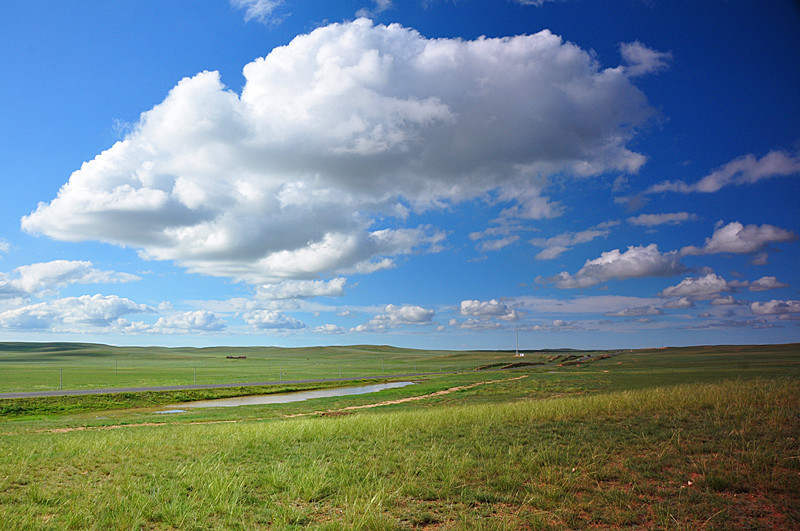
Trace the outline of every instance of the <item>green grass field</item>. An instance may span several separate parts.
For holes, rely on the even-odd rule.
[[[202,348],[118,347],[95,344],[61,343],[32,344],[28,343],[0,343],[0,370],[4,376],[0,382],[0,392],[70,389],[88,389],[122,387],[232,383],[348,377],[371,377],[394,374],[464,370],[488,363],[514,360],[513,353],[482,352],[426,351],[380,346],[358,346],[315,348],[224,347]],[[527,359],[545,361],[545,354],[531,354]],[[246,359],[227,359],[227,356],[246,356]]]
[[[146,393],[114,398],[67,397],[3,401],[8,409],[0,419],[0,518],[7,529],[616,529],[795,529],[800,527],[800,345],[701,347],[624,352],[595,361],[563,365],[546,353],[525,357],[545,364],[509,370],[433,374],[416,380],[418,385],[376,393],[285,404],[194,410],[169,416],[155,413],[182,395]],[[449,356],[469,367],[512,361],[510,354],[419,352],[379,347],[375,356],[391,355],[397,363],[437,364]],[[331,361],[357,355],[336,349],[331,352],[306,351],[309,359],[339,370]],[[59,364],[69,355],[55,349],[43,363]],[[98,354],[84,367],[87,373],[109,361]],[[264,392],[264,388],[218,391],[227,394]],[[182,397],[195,400],[217,390]]]

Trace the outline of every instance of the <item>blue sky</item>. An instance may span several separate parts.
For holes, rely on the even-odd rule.
[[[513,348],[517,330],[521,348],[625,348],[696,344],[800,342],[800,335],[800,10],[795,2],[522,0],[317,1],[281,0],[60,1],[5,2],[0,19],[0,157],[3,192],[0,213],[0,339],[150,345],[310,345],[375,343],[424,348]]]

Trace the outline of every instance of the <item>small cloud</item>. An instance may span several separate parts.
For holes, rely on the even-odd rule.
[[[649,306],[643,306],[626,308],[618,311],[605,313],[604,316],[623,317],[637,317],[657,315],[662,315],[663,311],[659,308],[651,305]]]
[[[230,0],[232,5],[237,8],[245,10],[244,18],[246,22],[254,20],[263,24],[269,23],[274,24],[278,23],[286,17],[277,17],[273,16],[273,12],[284,3],[283,0]]]
[[[764,319],[735,320],[731,319],[726,319],[724,320],[712,321],[700,324],[687,326],[683,328],[695,330],[714,329],[728,329],[745,328],[760,329],[773,328],[776,326],[769,323]]]
[[[389,304],[384,309],[384,313],[375,316],[369,322],[356,326],[350,330],[354,332],[379,331],[383,331],[405,325],[423,325],[430,324],[435,313],[433,310],[426,309],[419,306],[409,305],[398,305]]]
[[[666,224],[671,225],[677,225],[689,221],[693,221],[698,219],[697,215],[686,212],[679,212],[675,213],[649,214],[642,214],[638,216],[628,218],[628,222],[634,225],[650,227]]]
[[[393,0],[374,0],[374,7],[370,8],[362,8],[357,11],[355,16],[360,17],[373,18],[376,16],[393,7]]]
[[[464,321],[459,321],[455,319],[451,319],[449,322],[450,327],[466,330],[476,331],[491,330],[496,330],[502,328],[501,324],[495,321],[471,318]]]
[[[583,329],[575,322],[557,319],[549,323],[533,325],[525,328],[526,331],[553,331],[557,332],[562,331],[575,331]]]
[[[558,257],[564,252],[579,244],[586,243],[601,237],[607,237],[610,232],[608,229],[620,223],[613,220],[605,222],[586,230],[578,232],[568,232],[557,235],[550,238],[534,238],[529,241],[533,245],[544,249],[535,256],[536,259],[541,260],[553,259]]]
[[[672,299],[664,303],[663,307],[670,309],[678,309],[691,308],[695,306],[691,299],[687,297],[681,297],[674,299]]]
[[[241,318],[251,326],[260,330],[278,330],[301,329],[306,327],[306,324],[294,318],[279,311],[259,309],[261,310],[253,310],[246,313]]]
[[[460,307],[460,315],[487,319],[494,318],[506,321],[515,321],[520,318],[520,314],[516,309],[505,304],[495,299],[489,301],[467,300],[462,301]]]
[[[638,41],[630,43],[622,43],[620,46],[620,52],[627,65],[624,69],[626,74],[631,77],[639,76],[660,71],[667,69],[672,58],[671,52],[660,52],[647,47]]]
[[[751,184],[767,179],[790,176],[800,174],[800,154],[790,154],[784,151],[771,151],[760,159],[751,154],[740,157],[718,168],[695,183],[687,183],[683,181],[665,181],[651,186],[644,194],[649,194],[666,192],[691,193],[695,192],[708,193],[716,192],[724,187]]]
[[[215,332],[223,330],[226,328],[225,322],[218,318],[214,313],[207,310],[198,310],[194,311],[178,312],[167,316],[161,316],[153,326],[153,332],[159,333],[172,334],[199,332]]]
[[[486,240],[480,243],[479,248],[480,252],[495,251],[502,249],[515,242],[519,239],[519,235],[511,235],[504,238],[492,240]]]
[[[311,331],[315,333],[326,334],[341,334],[345,332],[345,330],[337,325],[333,324],[324,324],[313,328]]]

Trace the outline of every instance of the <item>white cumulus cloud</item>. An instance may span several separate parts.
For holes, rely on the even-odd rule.
[[[377,315],[366,323],[354,327],[351,331],[359,332],[372,331],[382,331],[404,325],[418,325],[431,324],[435,311],[414,305],[399,305],[387,304],[384,309],[384,313]]]
[[[483,318],[494,318],[507,321],[517,321],[520,317],[520,312],[502,302],[494,299],[488,301],[470,300],[463,300],[460,305],[460,315],[465,316]]]
[[[726,225],[721,225],[717,227],[711,237],[707,238],[703,247],[689,246],[681,249],[681,255],[701,255],[723,253],[745,254],[758,252],[770,243],[794,241],[798,236],[791,231],[767,224],[761,225],[744,225],[739,222],[732,222]]]
[[[24,306],[0,313],[0,327],[18,329],[82,330],[96,328],[101,329],[115,326],[124,315],[140,313],[151,313],[155,310],[145,305],[135,303],[129,299],[111,295],[112,296],[98,295],[93,296],[67,297]]]
[[[764,276],[750,283],[748,289],[755,292],[760,291],[766,291],[768,290],[789,287],[789,284],[783,283],[777,280],[776,276]]]
[[[258,329],[267,329],[280,330],[301,329],[306,327],[306,324],[299,320],[280,311],[266,310],[255,310],[248,312],[243,316],[243,320],[252,326]]]
[[[260,299],[266,299],[275,300],[297,298],[304,298],[340,296],[344,295],[344,287],[347,280],[343,277],[339,277],[329,281],[313,280],[305,281],[289,280],[273,284],[266,284],[258,287],[256,297]]]
[[[751,303],[751,309],[754,314],[759,315],[782,315],[800,313],[800,301],[794,300],[773,300],[765,302],[755,302]]]
[[[679,284],[665,288],[659,295],[666,297],[685,297],[692,300],[708,300],[718,298],[721,292],[732,292],[734,290],[724,278],[714,273],[710,273],[705,275],[697,277],[688,277],[683,279]]]
[[[170,334],[175,333],[198,332],[211,332],[220,331],[226,328],[226,324],[212,312],[207,310],[197,310],[195,311],[177,312],[170,315],[160,317],[153,326],[153,331],[159,333],[165,333]]]
[[[50,294],[61,288],[73,284],[97,284],[120,283],[135,281],[141,278],[132,274],[110,271],[105,271],[94,268],[91,261],[78,261],[56,260],[48,262],[36,263],[17,267],[11,274],[0,273],[0,298],[26,296],[37,294]]]
[[[440,250],[445,233],[431,226],[405,227],[407,214],[493,194],[508,203],[506,218],[533,218],[557,215],[558,209],[539,193],[551,175],[594,176],[610,171],[635,173],[646,159],[626,146],[637,130],[654,112],[630,78],[631,68],[603,68],[592,54],[548,31],[508,38],[430,39],[399,25],[382,26],[360,18],[354,22],[328,25],[300,37],[243,67],[246,83],[239,95],[224,86],[217,72],[203,72],[180,81],[159,105],[143,113],[130,134],[76,170],[52,201],[42,203],[21,221],[24,231],[67,241],[94,240],[136,248],[144,258],[174,261],[192,271],[258,284],[273,284],[285,280],[315,280],[328,275],[371,272],[393,266],[395,256]],[[277,1],[238,1],[254,19],[274,12]],[[628,65],[657,64],[643,56],[624,52]]]
[[[629,246],[625,252],[615,249],[611,251],[601,253],[601,257],[591,260],[587,260],[583,267],[573,275],[565,271],[555,276],[544,279],[545,282],[554,283],[558,288],[569,289],[589,287],[613,279],[621,279],[663,276],[672,276],[680,273],[686,269],[680,262],[675,251],[661,253],[655,243],[645,246]]]

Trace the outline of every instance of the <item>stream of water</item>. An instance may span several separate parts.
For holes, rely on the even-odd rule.
[[[164,414],[185,412],[186,409],[218,407],[233,407],[249,405],[274,404],[294,402],[320,398],[365,394],[372,393],[387,389],[399,388],[414,384],[407,381],[405,382],[393,382],[353,387],[346,387],[286,393],[280,393],[265,395],[257,395],[198,401],[169,405],[169,410],[157,412]]]

